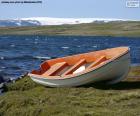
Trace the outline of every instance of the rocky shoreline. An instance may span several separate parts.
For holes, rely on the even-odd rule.
[[[27,76],[28,73],[26,73],[20,76],[20,77],[15,79],[9,78],[5,78],[2,76],[0,76],[0,94],[4,92],[5,92],[4,89],[5,86],[10,83],[16,83],[14,82],[18,81],[23,78]]]

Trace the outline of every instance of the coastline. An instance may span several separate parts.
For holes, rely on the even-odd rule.
[[[58,35],[65,36],[104,36],[121,37],[140,37],[140,21],[121,21],[123,22],[115,21],[117,22],[113,21],[115,22],[101,23],[92,23],[82,24],[66,25],[62,25],[54,26],[56,25],[50,26],[38,26],[20,27],[0,27],[0,35],[43,35],[54,36]]]

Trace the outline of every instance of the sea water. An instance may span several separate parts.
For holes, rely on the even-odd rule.
[[[140,64],[140,37],[109,37],[89,36],[0,36],[0,76],[2,76],[8,78],[17,78],[21,75],[31,71],[33,69],[38,69],[41,62],[42,62],[49,59],[61,57],[75,54],[82,53],[109,48],[123,46],[129,46],[131,50],[131,61],[132,65],[135,65]]]

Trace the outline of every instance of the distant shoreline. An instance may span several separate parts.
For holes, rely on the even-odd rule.
[[[60,35],[61,36],[103,36],[120,37],[140,37],[140,21],[124,21],[122,22],[117,22],[99,23],[95,23],[79,24],[69,25],[47,26],[38,26],[20,27],[0,27],[0,35],[41,35],[56,36]]]

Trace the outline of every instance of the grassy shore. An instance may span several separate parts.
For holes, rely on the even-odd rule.
[[[114,116],[114,115],[118,116],[119,115],[124,116],[128,115],[129,116],[135,116],[140,115],[140,80],[139,78],[132,78],[133,76],[138,77],[140,76],[140,66],[136,66],[138,67],[132,67],[127,79],[122,82],[119,83],[114,85],[108,85],[108,86],[101,83],[97,83],[89,85],[79,87],[69,88],[51,88],[42,86],[35,83],[28,77],[26,77],[20,80],[15,83],[6,85],[5,87],[6,93],[0,96],[0,116],[35,116],[90,116],[99,116],[110,115]]]
[[[77,35],[84,36],[125,36],[136,37],[140,37],[140,21],[128,21],[130,22],[125,21],[123,22],[118,22],[100,23],[94,23],[84,24],[70,25],[52,26],[43,26],[25,27],[1,27],[0,30],[0,35],[72,35],[79,36]]]

